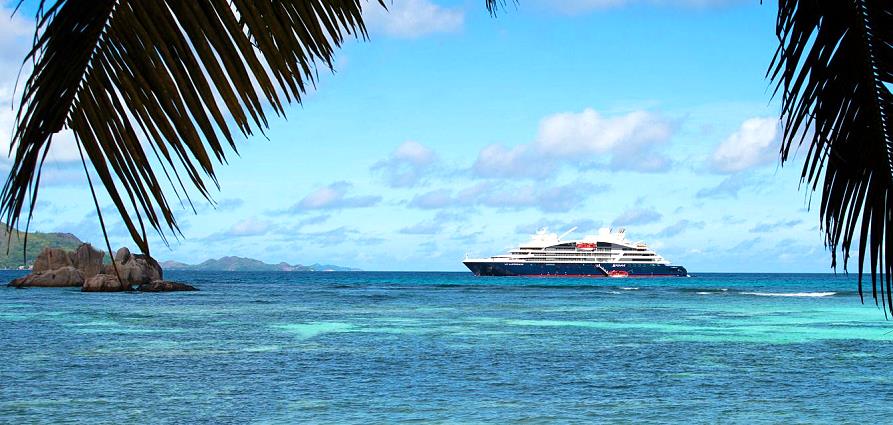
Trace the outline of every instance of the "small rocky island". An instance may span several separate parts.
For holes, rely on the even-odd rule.
[[[104,264],[105,253],[94,248],[90,244],[84,243],[71,252],[61,248],[44,248],[35,260],[31,274],[12,280],[7,286],[19,288],[32,287],[81,287],[82,292],[115,292],[135,290],[145,292],[194,291],[198,289],[186,284],[163,280],[163,270],[157,261],[147,255],[133,254],[126,248],[118,249],[110,264]]]

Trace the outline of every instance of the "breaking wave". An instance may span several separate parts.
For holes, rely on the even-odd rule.
[[[741,292],[742,295],[768,296],[781,297],[824,297],[836,295],[836,292],[808,292],[786,293],[755,292]]]

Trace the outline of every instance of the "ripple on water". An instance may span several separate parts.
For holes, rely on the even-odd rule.
[[[261,345],[248,347],[243,348],[243,351],[248,352],[253,352],[257,353],[281,351],[282,347],[278,345]]]
[[[117,322],[109,320],[91,320],[93,321],[79,322],[67,323],[63,326],[72,327],[87,327],[112,328],[122,326]]]
[[[893,407],[862,403],[865,394],[883,394],[893,381],[893,373],[884,360],[893,357],[892,335],[882,313],[847,293],[855,283],[822,276],[724,275],[678,280],[638,280],[599,286],[596,281],[549,281],[475,278],[461,274],[393,273],[319,274],[183,274],[171,278],[200,284],[202,297],[124,296],[96,297],[68,291],[0,291],[0,298],[16,306],[0,304],[0,345],[9,360],[0,366],[0,423],[89,422],[230,423],[235,422],[308,423],[505,422],[654,423],[840,423],[856,417],[875,423],[888,423]],[[835,292],[836,296],[810,297],[756,296],[740,292],[784,293]],[[368,289],[396,296],[379,299],[340,295],[361,293]],[[439,289],[429,285],[446,282],[453,286]]]

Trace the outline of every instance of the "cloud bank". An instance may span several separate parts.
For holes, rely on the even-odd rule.
[[[436,33],[447,33],[459,31],[464,26],[464,13],[461,9],[445,8],[426,0],[393,0],[386,3],[388,7],[387,11],[374,1],[369,1],[364,8],[364,18],[372,33],[379,32],[392,37],[403,38],[417,38]]]
[[[409,202],[409,206],[421,209],[438,209],[481,206],[504,209],[512,209],[535,208],[548,212],[557,212],[568,211],[580,205],[591,196],[610,189],[606,186],[577,181],[565,185],[547,186],[537,184],[521,185],[513,185],[499,184],[495,182],[481,182],[456,192],[448,189],[438,189],[417,195]]]
[[[652,223],[659,221],[663,215],[652,208],[639,208],[637,207],[628,209],[623,212],[612,222],[612,226],[617,226],[640,225]]]
[[[472,168],[473,173],[480,177],[513,178],[542,178],[553,174],[563,165],[607,167],[613,170],[651,172],[664,171],[670,167],[670,159],[659,153],[659,146],[667,142],[673,135],[673,127],[667,119],[657,114],[645,111],[636,111],[623,115],[608,118],[590,107],[580,112],[567,112],[550,115],[540,122],[537,137],[533,143],[518,145],[511,148],[500,145],[490,145],[481,150]]]
[[[297,212],[315,210],[331,210],[368,207],[378,204],[383,199],[379,196],[348,196],[348,192],[353,188],[351,183],[344,181],[339,181],[318,189],[306,196],[288,210],[291,212]]]
[[[429,148],[415,141],[407,141],[396,148],[387,159],[376,162],[370,169],[372,173],[382,176],[388,186],[396,188],[406,188],[415,186],[422,182],[423,178],[435,167],[438,161],[437,155]]]

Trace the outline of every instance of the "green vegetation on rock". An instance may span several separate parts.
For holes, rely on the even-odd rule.
[[[74,235],[69,233],[44,233],[38,232],[28,233],[27,242],[27,249],[23,252],[25,245],[25,232],[13,231],[10,237],[5,224],[0,223],[0,269],[16,269],[20,267],[26,268],[30,267],[41,250],[46,247],[53,247],[73,251],[77,249],[83,242]]]

